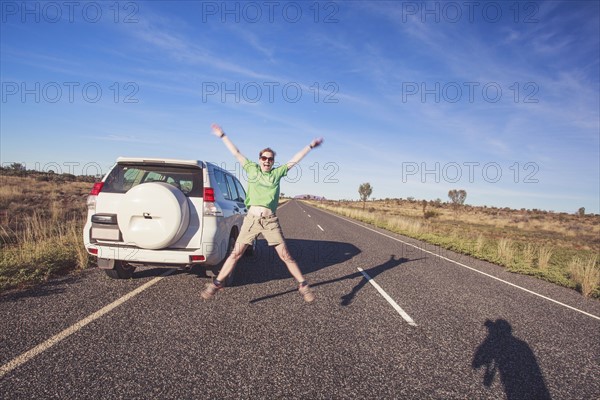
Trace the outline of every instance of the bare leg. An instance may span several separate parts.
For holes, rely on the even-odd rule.
[[[289,252],[285,242],[283,242],[275,246],[275,249],[281,259],[286,265],[289,271],[294,278],[300,283],[305,280],[300,270],[298,265]]]
[[[223,282],[230,274],[248,246],[248,244],[236,243],[233,250],[225,262],[218,275],[216,279],[219,281]]]

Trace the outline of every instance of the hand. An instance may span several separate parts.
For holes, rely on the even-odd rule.
[[[211,126],[213,134],[218,137],[221,138],[225,134],[221,127],[218,125],[214,123]]]
[[[317,138],[312,141],[310,145],[311,148],[313,148],[317,147],[322,144],[323,140],[322,136],[321,138]]]

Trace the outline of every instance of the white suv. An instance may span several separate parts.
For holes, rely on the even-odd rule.
[[[174,266],[190,268],[194,265],[204,265],[211,276],[218,272],[218,266],[232,249],[247,211],[244,201],[246,194],[239,180],[229,172],[212,163],[187,160],[134,158],[119,157],[115,165],[100,182],[94,184],[87,201],[88,213],[83,235],[87,253],[98,257],[97,263],[110,277],[118,279],[130,278],[137,266]]]

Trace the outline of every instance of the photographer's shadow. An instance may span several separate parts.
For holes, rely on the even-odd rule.
[[[488,328],[488,335],[483,342],[476,350],[472,362],[472,368],[477,369],[485,366],[483,381],[484,386],[491,387],[497,373],[503,386],[508,400],[527,400],[531,399],[542,400],[551,398],[542,373],[535,356],[529,345],[524,341],[519,339],[512,335],[512,327],[505,319],[497,319],[496,321],[486,320],[484,325]]]

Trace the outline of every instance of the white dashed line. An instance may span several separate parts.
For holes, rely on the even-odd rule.
[[[50,348],[64,339],[80,330],[90,323],[96,320],[150,287],[157,283],[165,277],[175,271],[175,269],[171,269],[166,272],[132,291],[117,300],[76,323],[42,343],[20,355],[16,357],[7,363],[0,367],[0,378],[21,365]]]
[[[317,226],[320,230],[324,232],[324,230],[321,226],[317,224]]]
[[[400,315],[409,325],[414,326],[418,326],[414,321],[396,302],[361,268],[359,266],[357,269],[361,272],[371,285],[373,285],[377,290]]]

